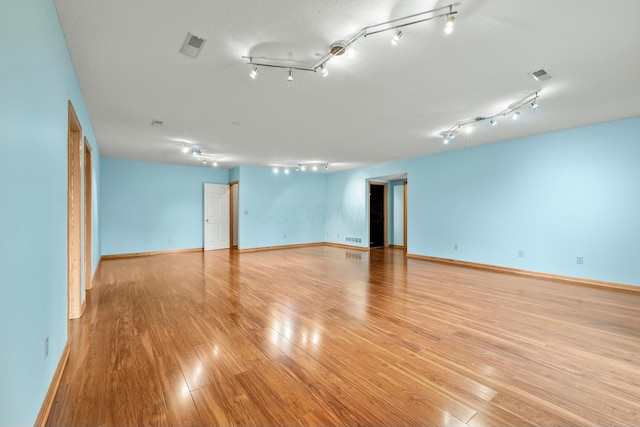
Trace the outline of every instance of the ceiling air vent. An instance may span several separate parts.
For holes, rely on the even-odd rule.
[[[162,127],[163,125],[163,121],[155,119],[153,119],[151,125],[151,126],[158,127]]]
[[[551,78],[551,75],[547,73],[544,69],[540,69],[540,70],[529,73],[531,77],[535,80],[540,82],[543,81],[547,80]]]
[[[188,33],[180,51],[183,54],[190,57],[195,58],[198,56],[203,47],[207,40],[198,37],[190,33]]]

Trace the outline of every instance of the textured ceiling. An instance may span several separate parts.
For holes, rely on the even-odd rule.
[[[535,134],[640,115],[640,0],[549,0],[467,0],[456,4],[456,30],[445,35],[443,18],[406,27],[399,46],[391,46],[391,31],[359,39],[356,58],[337,57],[328,64],[330,72],[326,78],[319,73],[294,72],[294,82],[286,82],[287,70],[263,68],[255,81],[249,77],[250,69],[242,55],[262,60],[283,59],[287,65],[311,64],[327,52],[330,43],[349,36],[368,25],[447,5],[441,1],[391,0],[182,0],[55,0],[101,153],[104,157],[195,165],[197,160],[180,152],[183,140],[218,158],[220,167],[286,165],[315,161],[330,163],[332,171],[500,141]],[[504,120],[493,128],[483,121],[445,147],[437,134],[462,120],[496,113],[536,90],[541,90],[538,110],[522,109],[521,121]],[[197,60],[178,53],[188,32],[208,40]],[[543,67],[554,78],[540,84],[528,74]],[[163,128],[151,127],[153,119],[163,120]]]

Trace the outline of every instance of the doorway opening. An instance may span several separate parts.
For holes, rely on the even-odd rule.
[[[370,248],[381,248],[386,247],[403,250],[406,256],[408,248],[408,173],[403,173],[368,178],[369,195],[369,220]]]
[[[388,246],[387,223],[387,183],[369,182],[369,244],[370,248],[377,248]]]
[[[82,131],[80,123],[70,100],[68,106],[68,319],[75,319],[81,317],[83,300],[81,287],[82,255],[81,231],[82,213],[82,193],[81,189],[82,181]]]

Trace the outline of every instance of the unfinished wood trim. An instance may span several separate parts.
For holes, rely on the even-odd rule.
[[[70,349],[68,341],[65,345],[60,359],[44,400],[35,423],[35,427],[44,427],[46,424],[54,401],[60,384],[63,373],[67,364],[70,352]]]
[[[384,195],[383,199],[384,225],[383,241],[384,247],[388,247],[389,243],[389,227],[388,220],[390,215],[388,199],[389,195],[389,187],[388,183],[384,183],[383,186]]]
[[[185,253],[196,252],[200,252],[204,251],[204,248],[187,248],[189,249],[167,250],[155,251],[143,252],[129,253],[121,254],[103,255],[100,260],[108,260],[128,258],[132,258],[149,256],[166,254]]]
[[[407,238],[408,234],[407,230],[408,230],[407,218],[408,218],[407,212],[408,210],[408,181],[404,181],[404,210],[403,214],[404,218],[403,231],[403,242],[405,250],[405,255],[407,254],[408,246]]]
[[[233,192],[233,187],[238,185],[238,199],[239,197],[239,181],[234,181],[229,184],[229,216],[230,220],[229,235],[229,239],[230,243],[229,248],[232,249],[237,249],[238,247],[237,241],[234,246],[234,230],[235,224],[233,212],[234,199]],[[239,223],[239,219],[237,222]]]
[[[81,190],[82,180],[81,172],[82,164],[82,131],[81,126],[72,104],[68,101],[68,226],[68,319],[74,319],[81,316],[82,290],[81,284],[82,254],[81,230],[82,214],[82,194]]]
[[[558,281],[585,286],[606,288],[612,290],[624,291],[627,292],[640,293],[640,286],[628,285],[582,278],[532,271],[472,262],[443,258],[412,254],[407,254],[408,258],[416,259],[426,261],[442,263],[471,268],[482,270],[532,277],[549,280]]]
[[[255,248],[239,249],[238,252],[244,253],[266,251],[283,249],[302,248],[311,247],[322,246],[326,243],[322,242],[315,242],[317,243],[294,244],[287,245],[271,246],[261,247]]]
[[[84,264],[85,290],[91,290],[93,285],[92,278],[92,151],[89,143],[86,137],[84,139],[84,224]]]
[[[324,245],[326,246],[345,249],[352,250],[367,252],[369,251],[369,248],[365,247],[342,244],[329,242],[325,242]]]

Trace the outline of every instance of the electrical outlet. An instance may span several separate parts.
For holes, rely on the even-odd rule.
[[[49,337],[47,336],[44,341],[44,356],[45,360],[48,356],[49,352]]]
[[[583,257],[579,256],[576,259],[577,264],[584,264],[584,260]]]
[[[454,250],[457,251],[458,249],[458,244],[454,244]]]
[[[523,250],[519,250],[518,253],[518,257],[520,258],[524,258],[524,252]]]

